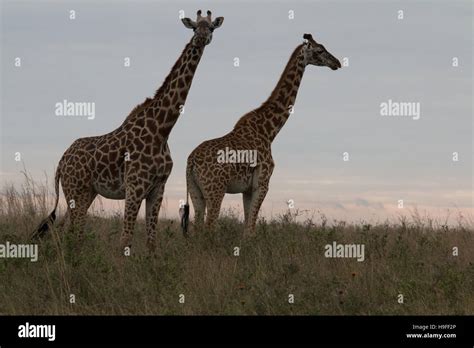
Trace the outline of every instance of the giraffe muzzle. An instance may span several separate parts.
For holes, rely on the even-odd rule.
[[[330,67],[333,70],[337,70],[341,68],[342,66],[339,60],[337,60],[335,64]]]

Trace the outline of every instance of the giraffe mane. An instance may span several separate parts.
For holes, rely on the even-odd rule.
[[[276,96],[277,92],[282,85],[285,81],[284,77],[287,73],[290,68],[290,62],[294,60],[300,51],[304,44],[299,44],[295,49],[291,55],[279,79],[277,84],[274,88],[271,94],[267,99],[261,106],[254,110],[242,116],[237,122],[234,127],[235,128],[236,127],[243,122],[248,118],[250,118],[253,113],[258,111],[259,110],[268,106],[272,103],[272,101]]]
[[[171,82],[171,74],[169,72],[163,83],[156,92],[154,96],[154,98],[156,98],[160,96],[166,89],[166,88]],[[179,57],[180,57],[175,63],[171,69],[170,72],[175,70],[181,63],[181,56],[182,58],[184,52],[188,49],[191,44],[191,40],[185,47]]]
[[[143,110],[147,107],[148,107],[150,103],[151,103],[153,99],[151,98],[146,98],[145,101],[140,104],[139,104],[134,108],[132,110],[129,115],[133,115],[137,113],[138,113]]]
[[[283,77],[287,75],[289,68],[290,70],[290,62],[294,60],[300,51],[304,44],[299,44],[295,49],[291,55],[287,63],[283,72],[282,73],[276,86],[269,97],[262,105],[263,106],[274,98],[276,97],[277,92],[282,86],[285,82],[285,80]]]
[[[171,73],[168,73],[163,83],[162,84],[155,93],[154,97],[152,98],[146,98],[145,101],[135,106],[126,118],[123,123],[125,124],[126,122],[130,120],[130,118],[144,110],[150,105],[152,101],[161,95],[171,83]],[[170,72],[176,69],[180,63],[183,54],[188,48],[190,44],[191,46],[191,40],[185,47],[183,51],[179,57],[180,57],[175,63],[171,69]]]

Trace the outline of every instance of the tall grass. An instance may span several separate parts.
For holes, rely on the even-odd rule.
[[[137,221],[132,256],[126,257],[119,252],[119,239],[122,223],[121,214],[105,217],[95,214],[88,217],[85,240],[80,242],[60,229],[54,229],[47,239],[40,241],[38,262],[21,259],[0,259],[0,314],[212,314],[227,315],[236,314],[259,315],[288,314],[334,315],[409,314],[474,314],[474,233],[471,223],[461,216],[456,226],[433,223],[434,219],[414,213],[409,217],[403,217],[396,223],[386,221],[375,225],[366,223],[350,224],[340,221],[331,222],[322,214],[301,222],[296,222],[295,213],[290,212],[272,220],[260,219],[256,237],[242,239],[243,224],[231,210],[221,216],[216,232],[197,231],[188,239],[183,238],[177,221],[160,219],[156,257],[149,256],[145,249],[145,226],[142,220]],[[28,243],[28,236],[52,206],[47,183],[38,186],[25,173],[25,183],[20,189],[5,185],[0,196],[0,243]],[[358,262],[354,259],[333,259],[324,257],[324,246],[333,242],[365,244],[365,262]],[[453,256],[453,247],[459,247],[459,256]],[[294,304],[288,301],[290,293],[294,295]],[[403,303],[398,302],[400,293],[405,298]],[[179,303],[181,293],[184,297],[185,303]],[[75,295],[75,303],[71,303],[71,295]],[[237,246],[241,255],[234,255]]]

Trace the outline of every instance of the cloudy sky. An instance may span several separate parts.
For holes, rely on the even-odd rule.
[[[302,42],[303,33],[310,33],[341,61],[346,57],[349,65],[337,71],[311,66],[306,69],[293,114],[272,145],[276,164],[269,192],[263,206],[263,215],[275,215],[285,210],[289,199],[294,200],[296,208],[312,212],[321,211],[336,219],[373,220],[403,213],[396,205],[403,198],[406,213],[415,208],[438,217],[445,217],[447,210],[471,213],[473,208],[472,77],[472,1],[392,1],[388,2],[362,1],[194,1],[3,1],[1,19],[1,182],[21,183],[20,171],[24,164],[35,178],[42,179],[45,172],[51,177],[63,152],[76,138],[107,133],[120,125],[133,107],[155,93],[193,33],[179,22],[180,11],[193,18],[197,9],[212,9],[214,16],[225,16],[224,24],[217,30],[200,63],[186,105],[186,111],[174,128],[169,141],[175,166],[166,186],[164,215],[176,216],[178,200],[185,197],[185,165],[188,154],[201,142],[227,133],[242,114],[258,106],[268,97],[295,47]],[[55,116],[55,104],[63,99],[96,103],[96,118]],[[421,114],[418,120],[408,117],[388,117],[380,115],[380,104],[389,101],[420,103]],[[227,195],[223,205],[241,208],[241,195]],[[131,67],[123,67],[124,57],[131,57]],[[15,152],[21,152],[22,162],[15,162]],[[239,57],[240,67],[234,67],[234,57]],[[16,57],[21,58],[21,67],[15,67]],[[104,200],[106,207],[121,207]],[[69,19],[71,9],[77,14],[74,20]],[[343,161],[343,152],[349,153],[349,161]],[[458,152],[459,160],[453,162],[453,152]],[[458,66],[453,68],[453,58],[457,58]],[[294,20],[288,17],[293,10]]]

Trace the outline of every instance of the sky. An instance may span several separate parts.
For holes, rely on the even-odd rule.
[[[158,1],[1,1],[1,183],[21,184],[23,165],[36,178],[53,177],[56,165],[64,151],[76,138],[107,133],[119,126],[131,110],[157,90],[193,33],[178,20],[182,11],[194,20],[197,9],[211,9],[214,16],[225,16],[222,27],[217,29],[199,64],[183,113],[168,139],[175,166],[166,186],[162,216],[176,217],[179,199],[185,199],[185,166],[187,156],[200,142],[227,134],[242,115],[258,106],[269,96],[295,47],[300,44],[304,33],[310,33],[346,66],[336,71],[321,67],[307,66],[298,94],[294,112],[272,145],[275,168],[261,214],[273,217],[287,210],[289,200],[306,215],[322,212],[332,219],[373,221],[410,213],[416,209],[433,217],[445,218],[449,211],[473,215],[472,72],[472,1],[466,1]],[[55,116],[55,104],[64,100],[95,103],[96,118]],[[380,104],[388,101],[420,103],[420,118],[381,116]],[[241,195],[226,195],[223,206],[241,210]],[[101,199],[107,210],[121,209],[123,203]],[[124,57],[130,57],[130,67],[124,67]],[[21,67],[15,66],[15,58],[21,58]],[[21,161],[15,161],[16,152],[21,153]],[[70,19],[70,10],[75,11],[76,19]],[[453,152],[458,152],[458,161],[453,161]],[[399,200],[403,200],[403,210],[398,207]],[[345,151],[350,159],[344,162]],[[234,66],[236,56],[240,65]]]

